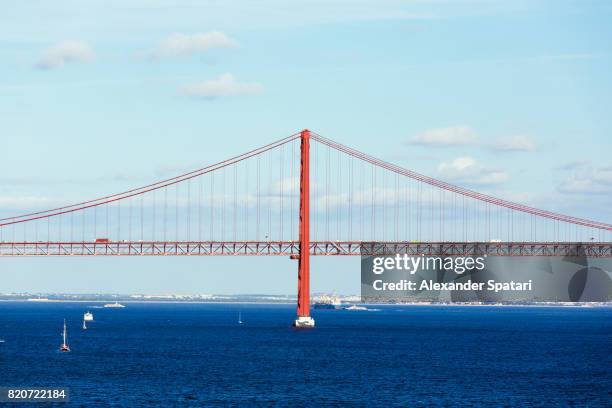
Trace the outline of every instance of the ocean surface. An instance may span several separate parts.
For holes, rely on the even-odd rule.
[[[379,311],[355,311],[313,310],[317,328],[313,330],[296,330],[290,326],[295,314],[294,305],[224,304],[161,304],[127,303],[125,309],[103,309],[90,302],[64,303],[0,302],[0,363],[0,387],[69,387],[71,401],[56,406],[100,406],[151,407],[236,405],[249,406],[566,406],[610,407],[612,399],[612,308],[389,306],[372,306]],[[70,353],[59,353],[63,318],[67,318]],[[85,332],[81,329],[83,312],[90,310],[96,319]],[[239,311],[245,324],[237,325]]]

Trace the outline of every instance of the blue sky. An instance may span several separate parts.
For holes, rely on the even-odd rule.
[[[234,155],[308,127],[325,136],[416,171],[530,205],[609,223],[612,200],[612,119],[612,26],[612,5],[605,1],[311,1],[307,6],[278,1],[250,2],[182,1],[92,1],[85,8],[80,1],[38,1],[5,3],[0,20],[0,150],[0,214],[4,216],[112,193]],[[4,274],[0,291],[23,290],[212,293],[294,293],[296,265],[285,259],[240,260],[216,259],[113,260],[44,260],[4,259],[0,265]],[[358,292],[358,260],[316,259],[313,266],[314,291]]]

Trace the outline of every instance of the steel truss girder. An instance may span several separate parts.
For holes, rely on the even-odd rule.
[[[243,241],[227,242],[205,241],[178,241],[170,242],[148,241],[122,241],[105,243],[87,242],[0,242],[0,257],[39,256],[291,256],[295,258],[299,256],[299,241]],[[593,242],[579,243],[568,242],[564,243],[544,242],[502,242],[498,243],[482,242],[449,242],[445,243],[383,242],[335,241],[312,241],[309,246],[311,256],[353,256],[404,253],[414,256],[483,256],[569,256],[612,257],[612,243]]]

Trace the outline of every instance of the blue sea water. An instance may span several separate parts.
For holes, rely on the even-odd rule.
[[[376,306],[379,312],[315,310],[316,330],[296,330],[290,327],[296,310],[293,305],[175,304],[128,303],[125,309],[91,308],[92,303],[48,303],[0,302],[0,360],[0,387],[70,387],[71,401],[60,406],[88,406],[151,407],[236,405],[251,406],[514,406],[609,406],[612,399],[612,308],[389,306]],[[70,353],[58,353],[63,319],[68,321]],[[82,314],[87,310],[93,311],[95,320],[87,331],[81,331]],[[236,324],[240,310],[244,324]]]

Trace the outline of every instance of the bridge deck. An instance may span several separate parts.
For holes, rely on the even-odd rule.
[[[196,241],[159,242],[153,241],[122,241],[105,243],[93,242],[0,242],[0,257],[37,256],[298,256],[300,244],[296,241],[242,241],[230,242]],[[550,242],[386,242],[332,241],[316,241],[310,243],[310,254],[317,256],[354,256],[405,253],[415,256],[425,255],[436,256],[469,256],[473,255],[502,256],[571,256],[612,257],[612,242],[587,242],[583,243],[571,242],[560,243]]]

